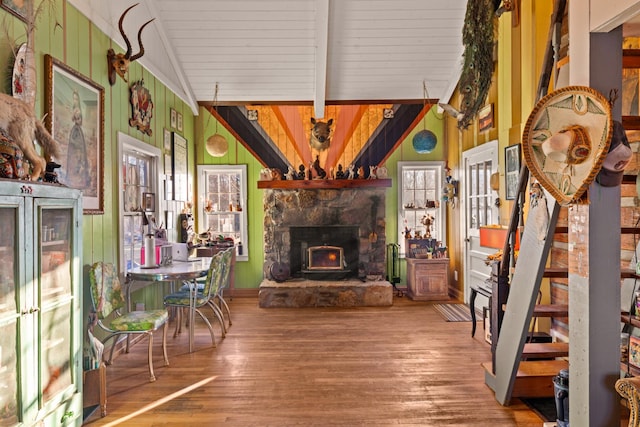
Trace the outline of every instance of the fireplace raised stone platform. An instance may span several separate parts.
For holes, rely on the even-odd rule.
[[[322,281],[306,280],[301,279],[279,282],[264,279],[259,288],[259,306],[263,308],[290,308],[313,307],[347,307],[370,306],[393,306],[393,286],[387,281],[364,281],[358,280]]]

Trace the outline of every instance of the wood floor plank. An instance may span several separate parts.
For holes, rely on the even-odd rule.
[[[484,384],[484,371],[480,363],[490,359],[490,346],[480,337],[470,338],[470,322],[445,322],[429,302],[418,302],[396,296],[393,307],[260,309],[256,298],[234,298],[230,303],[234,323],[223,340],[217,325],[216,348],[212,347],[208,330],[200,320],[196,324],[196,352],[188,354],[188,330],[174,339],[170,334],[168,349],[170,366],[163,366],[160,338],[154,341],[154,359],[157,381],[149,384],[146,363],[146,343],[135,344],[130,353],[119,355],[107,370],[107,416],[101,419],[97,411],[84,424],[92,426],[122,425],[131,426],[211,426],[223,424],[233,426],[380,426],[403,425],[426,426],[541,426],[543,421],[516,398],[508,408],[495,402],[492,390]]]

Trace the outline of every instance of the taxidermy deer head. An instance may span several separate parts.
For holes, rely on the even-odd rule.
[[[138,32],[138,42],[140,50],[134,55],[132,55],[132,47],[130,42],[123,29],[122,23],[125,16],[129,10],[138,5],[138,2],[125,10],[121,16],[118,23],[120,32],[123,37],[127,47],[127,51],[124,53],[118,53],[116,54],[112,48],[109,49],[107,54],[108,64],[108,76],[110,85],[114,85],[116,80],[116,74],[120,76],[126,83],[127,81],[126,75],[130,64],[144,55],[144,49],[141,38],[141,34],[144,28],[156,18],[152,19],[141,26]]]
[[[310,142],[311,148],[321,151],[328,149],[331,141],[331,127],[333,123],[333,119],[329,119],[327,122],[317,121],[312,117],[311,122],[313,126],[311,132],[310,138]]]

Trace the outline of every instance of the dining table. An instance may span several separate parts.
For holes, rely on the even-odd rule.
[[[202,257],[193,260],[183,261],[174,261],[168,265],[144,266],[138,266],[132,269],[127,272],[125,281],[127,306],[130,308],[130,297],[132,285],[136,282],[140,282],[144,283],[143,287],[154,283],[169,282],[173,283],[172,289],[174,289],[176,283],[190,283],[190,298],[189,323],[189,353],[193,352],[195,312],[195,301],[197,289],[197,279],[206,277],[211,263],[212,257]]]

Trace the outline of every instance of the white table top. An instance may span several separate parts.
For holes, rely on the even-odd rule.
[[[211,257],[204,257],[197,261],[189,261],[185,262],[175,261],[170,265],[166,266],[160,266],[153,268],[141,267],[137,267],[131,270],[127,274],[128,280],[151,281],[168,281],[191,280],[206,276],[211,263]]]

